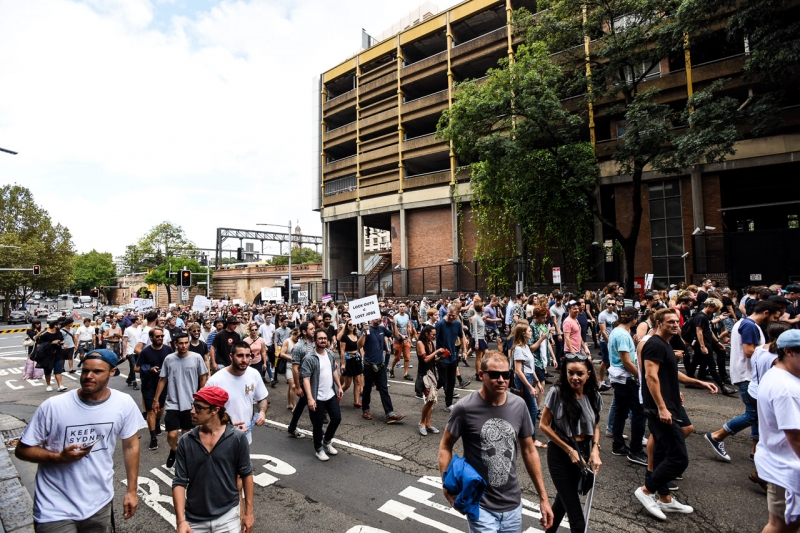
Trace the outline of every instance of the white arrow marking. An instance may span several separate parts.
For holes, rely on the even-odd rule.
[[[253,477],[253,481],[257,484],[262,487],[266,487],[278,481],[278,478],[266,473],[261,473]]]
[[[456,529],[437,521],[430,519],[415,512],[415,508],[401,503],[394,500],[389,500],[378,510],[401,520],[409,519],[429,526],[441,531],[448,533],[463,533],[462,530]]]
[[[386,531],[368,526],[359,525],[351,528],[345,533],[390,533]]]
[[[296,473],[296,469],[287,463],[272,456],[260,454],[250,454],[251,460],[262,460],[267,463],[262,466],[267,470],[280,475],[291,475]]]
[[[144,503],[151,507],[155,512],[170,524],[173,529],[176,527],[174,512],[167,510],[161,503],[166,503],[172,506],[173,502],[171,496],[161,495],[157,482],[151,479],[139,476],[138,483],[137,492]],[[127,486],[127,480],[120,481]],[[146,486],[148,490],[143,487]]]
[[[429,501],[435,494],[417,488],[412,486],[411,485],[398,494],[399,496],[404,497],[413,501],[446,513],[459,518],[465,519],[466,517],[455,509],[447,505]]]

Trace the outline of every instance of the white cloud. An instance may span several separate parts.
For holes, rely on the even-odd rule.
[[[181,225],[199,246],[213,247],[216,227],[254,228],[257,222],[298,221],[306,234],[321,234],[318,214],[310,210],[312,121],[309,94],[312,77],[342,61],[358,48],[362,26],[376,36],[420,4],[421,0],[331,2],[327,0],[254,0],[250,2],[194,0],[7,0],[0,3],[0,146],[20,152],[16,156],[0,153],[0,184],[15,182],[28,186],[54,219],[70,227],[79,252],[94,248],[119,254],[154,224],[166,219]],[[440,9],[455,4],[457,0],[439,0]]]

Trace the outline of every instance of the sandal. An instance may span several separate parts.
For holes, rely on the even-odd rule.
[[[353,406],[355,408],[360,408],[362,407],[362,403],[358,402],[356,403],[354,403]]]

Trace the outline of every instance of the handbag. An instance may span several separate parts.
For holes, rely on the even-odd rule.
[[[579,495],[586,495],[593,488],[595,475],[593,470],[588,466],[581,454],[574,436],[576,430],[572,428],[572,434],[571,438],[574,448],[579,455],[580,463],[580,472],[578,481],[577,490]]]
[[[29,337],[26,337],[22,342],[22,346],[28,348],[34,346],[35,344],[34,340]]]

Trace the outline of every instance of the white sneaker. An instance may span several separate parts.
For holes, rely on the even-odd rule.
[[[688,505],[682,504],[673,496],[668,504],[660,501],[660,499],[657,503],[660,510],[665,513],[670,512],[689,514],[693,512],[693,508]]]
[[[638,487],[634,493],[636,497],[648,512],[660,520],[666,520],[666,516],[660,507],[656,499],[658,497],[654,494],[650,495],[645,494],[641,487]]]
[[[326,461],[330,460],[324,449],[323,450],[317,451],[315,454],[318,459],[322,461]]]
[[[68,390],[66,386],[61,386],[60,388],[59,386],[57,390],[60,392],[63,392]]]
[[[642,445],[646,447],[648,442],[648,438],[647,437],[643,437],[642,440]]]
[[[52,392],[53,390],[52,386],[47,386],[45,390],[48,392]]]
[[[331,443],[327,444],[326,445],[323,441],[323,446],[328,455],[337,455],[338,451],[333,447]]]
[[[426,427],[423,425],[419,425],[419,431],[420,435],[425,436],[429,435],[428,434]]]

